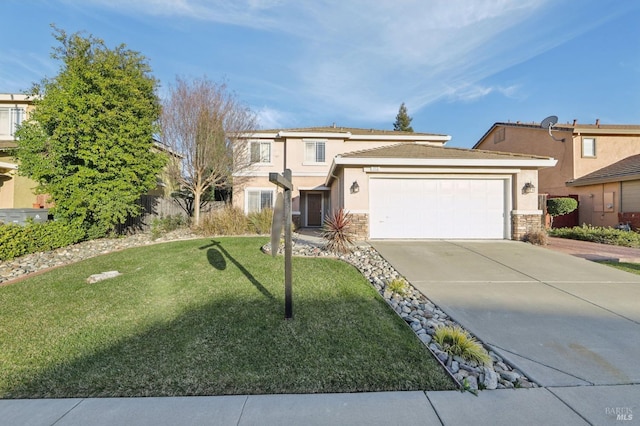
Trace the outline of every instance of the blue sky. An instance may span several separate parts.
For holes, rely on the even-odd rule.
[[[299,127],[332,125],[390,130],[401,102],[406,103],[415,131],[452,135],[448,146],[471,147],[495,121],[538,122],[548,115],[557,115],[561,124],[575,119],[583,123],[640,124],[640,2],[634,0],[181,0],[0,0],[0,14],[3,18],[4,43],[0,44],[0,93],[22,92],[42,78],[56,76],[60,65],[49,57],[54,44],[50,23],[69,32],[84,31],[104,40],[110,48],[122,43],[146,56],[156,77],[161,81],[161,97],[178,75],[187,79],[205,76],[217,82],[224,81],[259,117],[262,128]]]

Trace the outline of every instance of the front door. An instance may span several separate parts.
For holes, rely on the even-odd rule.
[[[318,193],[308,193],[307,196],[307,226],[314,227],[318,227],[322,225],[322,194]]]

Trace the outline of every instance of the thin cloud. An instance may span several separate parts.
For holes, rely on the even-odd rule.
[[[256,111],[257,118],[260,128],[265,129],[276,129],[285,127],[289,127],[289,123],[292,121],[289,113],[265,106]]]
[[[594,3],[575,8],[569,1],[531,0],[399,0],[392,2],[372,2],[368,0],[318,0],[310,2],[294,0],[112,0],[86,0],[83,4],[92,4],[131,16],[147,15],[170,19],[194,19],[270,32],[297,45],[294,51],[285,44],[266,54],[279,56],[281,74],[264,80],[287,88],[289,107],[300,116],[339,116],[347,119],[386,120],[396,112],[399,104],[404,101],[414,112],[438,100],[445,99],[454,102],[474,102],[494,92],[509,97],[522,96],[522,89],[516,85],[508,87],[488,85],[483,80],[559,45],[611,18],[606,11],[594,19],[595,10],[616,9],[618,14],[624,7],[608,8]],[[276,123],[289,120],[267,110],[263,111],[264,123]],[[240,71],[233,79],[252,78]],[[264,99],[252,99],[253,104],[263,105]],[[255,71],[252,61],[246,68]]]

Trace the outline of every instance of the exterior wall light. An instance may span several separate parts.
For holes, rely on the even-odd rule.
[[[523,194],[527,194],[534,193],[536,188],[535,187],[531,182],[528,182],[523,186],[522,191]]]
[[[359,185],[357,181],[354,181],[351,186],[350,189],[351,194],[358,193],[360,189]]]

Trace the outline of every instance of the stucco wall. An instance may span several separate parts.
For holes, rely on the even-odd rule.
[[[556,166],[540,170],[538,174],[538,188],[542,191],[548,191],[552,193],[565,194],[565,182],[574,178],[572,173],[574,157],[573,152],[572,133],[567,131],[554,131],[553,135],[558,139],[565,138],[565,142],[554,141],[548,134],[547,130],[540,128],[516,127],[500,127],[492,130],[477,148],[485,150],[508,152],[551,157],[558,160]]]

